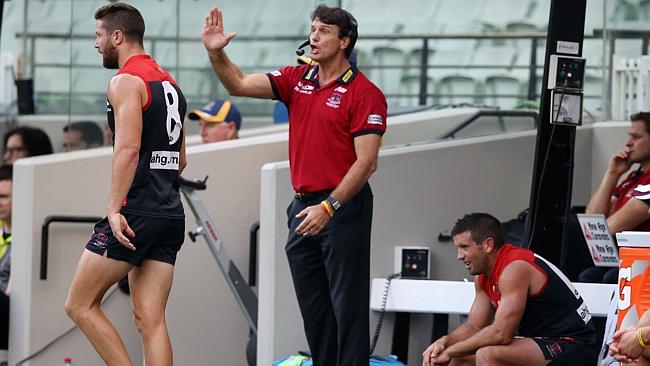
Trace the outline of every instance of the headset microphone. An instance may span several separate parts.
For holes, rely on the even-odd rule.
[[[303,48],[307,47],[310,43],[310,40],[308,39],[299,45],[296,51],[295,51],[297,56],[301,56],[305,54],[305,50]]]

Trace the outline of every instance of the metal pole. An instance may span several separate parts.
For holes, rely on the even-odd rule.
[[[420,80],[419,101],[419,105],[426,105],[426,101],[428,92],[427,83],[428,85],[428,75],[427,77],[428,69],[428,55],[429,51],[428,44],[428,38],[423,38],[422,52],[421,56],[420,65]]]
[[[565,234],[566,222],[571,201],[573,170],[573,153],[575,138],[575,126],[567,126],[551,124],[551,92],[546,86],[549,76],[548,60],[551,54],[558,54],[559,41],[575,43],[578,47],[578,53],[572,56],[579,56],[582,51],[585,18],[586,0],[565,1],[561,0],[552,0],[550,12],[545,58],[545,66],[539,115],[541,120],[538,128],[530,202],[530,213],[527,220],[528,247],[556,265],[561,266],[562,254],[565,243]]]
[[[538,38],[531,38],[531,50],[529,72],[529,78],[528,91],[527,100],[536,100],[536,70],[537,66],[536,53],[538,42]]]

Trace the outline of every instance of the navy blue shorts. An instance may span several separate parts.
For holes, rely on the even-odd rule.
[[[135,266],[141,266],[145,259],[157,260],[174,265],[176,260],[177,253],[180,249],[184,241],[185,219],[154,218],[129,214],[123,214],[135,234],[135,238],[128,238],[136,248],[135,252],[121,245],[113,235],[107,217],[96,223],[90,239],[85,248],[102,256],[107,251],[107,257],[127,262]]]
[[[597,360],[598,348],[591,345],[582,343],[568,337],[532,337],[531,339],[536,342],[542,351],[546,360],[551,361],[546,365],[557,366],[590,366],[595,365]]]

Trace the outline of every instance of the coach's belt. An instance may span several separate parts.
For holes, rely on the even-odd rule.
[[[327,195],[333,191],[331,190],[323,190],[321,191],[310,192],[300,193],[296,193],[294,198],[304,203],[314,200],[315,198]]]

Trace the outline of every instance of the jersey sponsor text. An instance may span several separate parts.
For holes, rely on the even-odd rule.
[[[150,163],[150,169],[179,170],[179,152],[171,151],[152,151]]]

